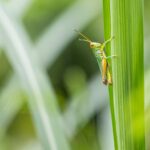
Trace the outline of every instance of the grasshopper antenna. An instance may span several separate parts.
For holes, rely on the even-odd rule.
[[[77,30],[75,28],[74,31],[78,33],[78,34],[84,38],[85,39],[80,39],[78,40],[83,41],[91,43],[92,41],[86,36]]]

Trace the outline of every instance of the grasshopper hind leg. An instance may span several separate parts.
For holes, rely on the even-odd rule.
[[[110,68],[108,64],[107,73],[107,79],[108,85],[112,85],[112,76],[110,72]]]
[[[102,81],[106,86],[108,81],[107,80],[107,70],[108,64],[106,59],[102,59]]]

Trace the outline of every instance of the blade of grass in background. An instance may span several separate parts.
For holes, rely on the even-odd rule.
[[[20,19],[24,14],[31,4],[32,2],[32,0],[9,0],[11,1],[6,1],[2,2],[6,5],[6,8],[7,6],[9,10],[13,12],[13,15],[16,15],[14,16]]]
[[[106,104],[107,106],[106,100],[108,99],[106,90],[105,89],[100,83],[100,79],[99,76],[101,75],[99,75],[92,80],[91,81],[85,89],[84,89],[77,95],[72,98],[71,99],[66,110],[64,114],[64,118],[65,126],[66,124],[70,126],[68,131],[68,128],[66,125],[67,128],[65,128],[67,133],[70,138],[73,138],[76,133],[77,133],[79,129],[83,128],[96,112],[98,112],[102,109],[103,109]]]
[[[33,47],[33,55],[40,59],[41,59],[41,54],[45,59],[41,62],[43,67],[46,68],[47,66],[51,66],[55,60],[62,52],[64,48],[67,44],[71,42],[75,35],[72,29],[74,28],[74,23],[72,24],[69,22],[76,22],[75,24],[76,28],[80,29],[80,30],[85,26],[90,23],[91,20],[95,18],[98,14],[98,13],[99,12],[94,9],[91,7],[95,8],[96,4],[91,1],[87,2],[86,0],[81,1],[79,0],[68,8],[65,12],[58,17],[54,23],[50,25],[40,38],[38,40],[36,43],[35,47]],[[11,97],[11,99],[7,99],[7,103],[5,104],[6,101],[4,101],[3,106],[5,106],[9,107],[9,111],[11,112],[11,116],[12,118],[8,115],[6,115],[10,113],[7,113],[3,112],[3,109],[0,109],[0,117],[1,119],[1,115],[5,118],[4,122],[2,123],[2,127],[6,127],[9,125],[6,123],[10,122],[9,119],[13,120],[12,119],[16,116],[14,115],[20,110],[19,106],[14,106],[18,104],[14,102],[17,101],[12,94],[11,89],[15,89],[16,87],[16,92],[20,86],[17,81],[14,88],[13,80],[17,78],[13,76],[7,84],[10,86],[4,88],[3,93],[1,97]],[[31,43],[31,40],[30,42],[27,34],[26,34],[24,29],[19,21],[17,21],[17,27],[19,26],[21,32],[20,33],[21,38]],[[55,33],[59,30],[60,30],[62,37],[66,37],[59,40],[59,45],[58,43],[58,39],[60,38],[59,34],[55,34]],[[66,31],[69,27],[71,31],[72,32],[67,32],[67,36],[66,36],[66,32],[62,32],[62,31]],[[48,42],[53,41],[53,45]],[[11,105],[11,101],[14,101],[13,105]],[[21,108],[22,104],[23,103],[19,103]],[[82,12],[83,10],[85,13],[84,15]],[[18,11],[16,10],[15,12],[19,12],[19,9]],[[2,36],[0,36],[3,40],[4,40]],[[67,26],[65,25],[63,24],[67,24]],[[55,39],[57,40],[53,40],[54,39]],[[16,108],[15,110],[13,109]]]
[[[8,128],[14,119],[15,117],[21,109],[23,105],[24,104],[25,104],[27,97],[26,93],[24,89],[20,84],[18,81],[16,85],[17,77],[15,76],[11,77],[10,78],[5,85],[1,91],[0,96],[0,138],[3,138]]]
[[[18,112],[21,108],[21,107],[25,101],[25,94],[24,89],[19,86],[19,82],[16,86],[16,81],[17,79],[13,78],[15,79],[11,80],[8,84],[7,83],[1,92],[2,94],[0,96],[0,136],[2,139],[4,135],[13,119],[14,119],[14,116],[16,116]],[[4,93],[3,91],[4,89]]]
[[[98,131],[98,137],[100,145],[102,150],[114,150],[114,146],[113,133],[112,129],[111,120],[110,109],[108,105],[107,106],[103,108],[103,112],[100,112],[100,113],[97,120],[98,120],[97,123],[98,121],[97,125],[99,130]],[[109,140],[109,145],[108,143]]]
[[[145,104],[145,130],[146,144],[146,150],[149,150],[150,148],[149,136],[150,134],[150,125],[149,127],[150,121],[150,91],[149,93],[150,89],[150,70],[146,72],[145,79],[145,101],[146,99]]]
[[[104,18],[111,18],[105,25],[106,26],[105,33],[107,34],[111,28],[111,36],[115,36],[115,40],[112,43],[111,47],[112,51],[111,54],[114,54],[118,56],[117,58],[112,60],[112,65],[113,87],[113,95],[110,92],[110,96],[113,96],[114,112],[115,116],[114,120],[116,125],[117,145],[115,145],[115,148],[121,150],[144,150],[145,148],[144,120],[144,75],[143,52],[143,0],[124,0],[120,1],[116,0],[112,0],[103,6],[106,7],[110,6],[110,13],[104,12]],[[110,28],[106,27],[110,25]],[[137,119],[140,118],[140,120]]]
[[[59,112],[57,109],[57,104],[55,96],[52,89],[49,85],[50,85],[43,71],[38,68],[33,61],[35,59],[31,59],[31,55],[28,54],[27,49],[26,47],[30,48],[22,42],[15,28],[13,23],[7,15],[2,7],[0,7],[0,25],[4,32],[3,31],[4,38],[8,39],[5,41],[9,41],[8,47],[6,50],[7,54],[9,58],[12,63],[15,70],[20,77],[21,80],[24,84],[29,94],[30,98],[28,102],[30,106],[34,121],[34,124],[37,129],[39,136],[39,137],[43,143],[44,148],[48,150],[50,149],[55,150],[59,150],[63,149],[68,150],[69,148],[65,135],[62,128],[62,124]]]

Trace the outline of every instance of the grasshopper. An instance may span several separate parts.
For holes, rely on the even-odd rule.
[[[107,57],[104,49],[107,44],[111,42],[114,38],[115,37],[112,37],[103,43],[94,42],[92,41],[86,36],[77,30],[74,31],[76,32],[83,38],[78,40],[84,41],[89,43],[90,47],[92,50],[96,58],[100,69],[102,74],[102,82],[106,85],[112,85],[112,76],[110,72],[110,67],[108,62],[107,59],[111,58],[116,57],[116,55],[108,56]]]

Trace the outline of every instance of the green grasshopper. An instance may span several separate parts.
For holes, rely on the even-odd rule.
[[[106,54],[104,50],[105,46],[115,38],[113,37],[112,37],[103,43],[102,44],[100,43],[91,41],[89,38],[77,30],[74,31],[76,32],[81,36],[82,36],[83,39],[79,39],[79,40],[87,42],[90,44],[90,48],[91,48],[96,58],[100,69],[102,74],[102,81],[105,85],[109,84],[107,85],[112,85],[112,77],[110,71],[110,67],[108,63],[107,59],[111,58],[116,57],[116,55],[108,56],[106,56]]]

